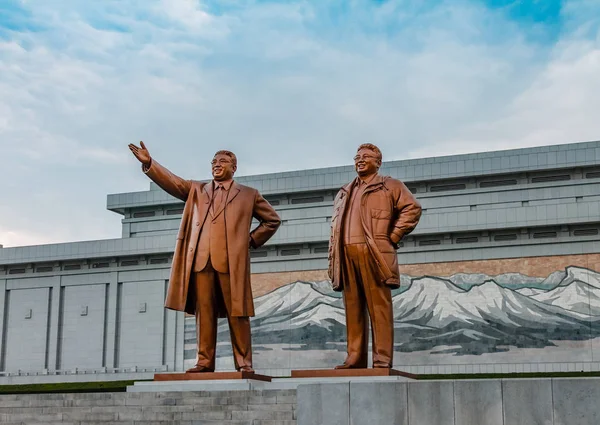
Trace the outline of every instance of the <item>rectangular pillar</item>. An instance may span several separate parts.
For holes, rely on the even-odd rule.
[[[116,329],[117,323],[118,285],[118,272],[111,272],[110,277],[110,282],[108,285],[106,293],[106,312],[104,320],[105,322],[105,341],[104,345],[105,349],[104,356],[105,360],[103,366],[108,368],[112,368],[116,366],[115,350],[116,344],[117,331]]]
[[[46,368],[50,370],[55,370],[59,368],[58,361],[61,341],[58,340],[61,334],[59,330],[60,322],[60,317],[62,313],[61,296],[61,276],[59,275],[53,277],[53,283],[49,291],[50,302],[49,309],[49,315],[47,355],[47,361]]]
[[[6,299],[7,294],[6,287],[6,279],[0,279],[0,371],[5,371],[5,353],[6,351],[4,346],[6,339],[6,332],[5,325],[8,326],[4,322],[5,316],[7,316],[7,311],[5,311]]]

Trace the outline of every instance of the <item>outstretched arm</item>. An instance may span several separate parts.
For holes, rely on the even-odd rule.
[[[258,248],[268,241],[274,234],[280,225],[281,223],[281,219],[271,205],[270,205],[257,190],[253,210],[253,217],[259,221],[259,225],[250,233],[250,245],[254,248]]]
[[[173,196],[186,202],[191,186],[191,181],[183,179],[177,176],[161,165],[151,157],[148,150],[143,142],[140,142],[140,147],[133,144],[129,144],[129,148],[133,154],[142,164],[142,168],[143,172],[164,190]]]

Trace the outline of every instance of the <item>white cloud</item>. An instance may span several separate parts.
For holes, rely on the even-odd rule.
[[[53,239],[42,233],[31,233],[26,231],[14,230],[9,230],[4,228],[0,228],[0,245],[6,248],[17,246],[46,244],[46,243],[53,243]]]
[[[202,26],[209,24],[212,20],[210,15],[204,11],[200,9],[200,5],[198,1],[194,0],[162,0],[159,5],[156,6],[157,12],[163,11],[172,18],[180,21],[191,27]]]
[[[600,43],[579,39],[573,39],[558,44],[553,50],[548,61],[527,87],[520,91],[506,105],[502,115],[487,117],[485,121],[469,123],[460,135],[460,139],[455,136],[448,138],[441,143],[428,145],[412,154],[416,156],[426,156],[459,152],[472,152],[480,150],[489,150],[548,145],[593,140],[600,140],[600,121],[597,114],[600,109],[600,78]]]

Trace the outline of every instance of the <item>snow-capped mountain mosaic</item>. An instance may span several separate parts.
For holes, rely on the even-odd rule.
[[[574,348],[580,347],[580,342],[600,337],[600,273],[580,267],[568,267],[545,278],[527,276],[517,273],[508,273],[496,276],[463,273],[445,277],[424,276],[420,277],[402,276],[402,288],[393,292],[396,356],[411,363],[420,362],[410,354],[419,354],[422,364],[433,362],[448,362],[447,356],[452,356],[455,360],[461,356],[483,356],[532,349],[550,350],[566,342],[576,342]],[[333,292],[328,281],[311,282],[295,281],[255,299],[256,316],[252,319],[252,329],[255,363],[263,367],[278,367],[286,361],[307,367],[322,367],[337,363],[344,358],[346,337],[345,316],[341,294]],[[186,362],[195,361],[195,321],[191,318],[186,323]],[[225,357],[230,355],[227,323],[223,319],[219,328],[219,341],[218,356]],[[429,353],[428,361],[421,358]]]

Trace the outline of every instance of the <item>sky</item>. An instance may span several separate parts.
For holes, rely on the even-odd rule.
[[[232,149],[239,159],[237,176],[349,164],[359,143],[377,143],[387,160],[391,160],[600,140],[600,1],[596,0],[387,0],[307,0],[303,1],[185,0],[0,0],[0,243],[6,247],[121,237],[121,216],[106,209],[106,194],[149,190],[149,181],[126,146],[144,140],[152,156],[177,174],[190,179],[210,178],[210,161],[216,149]]]

